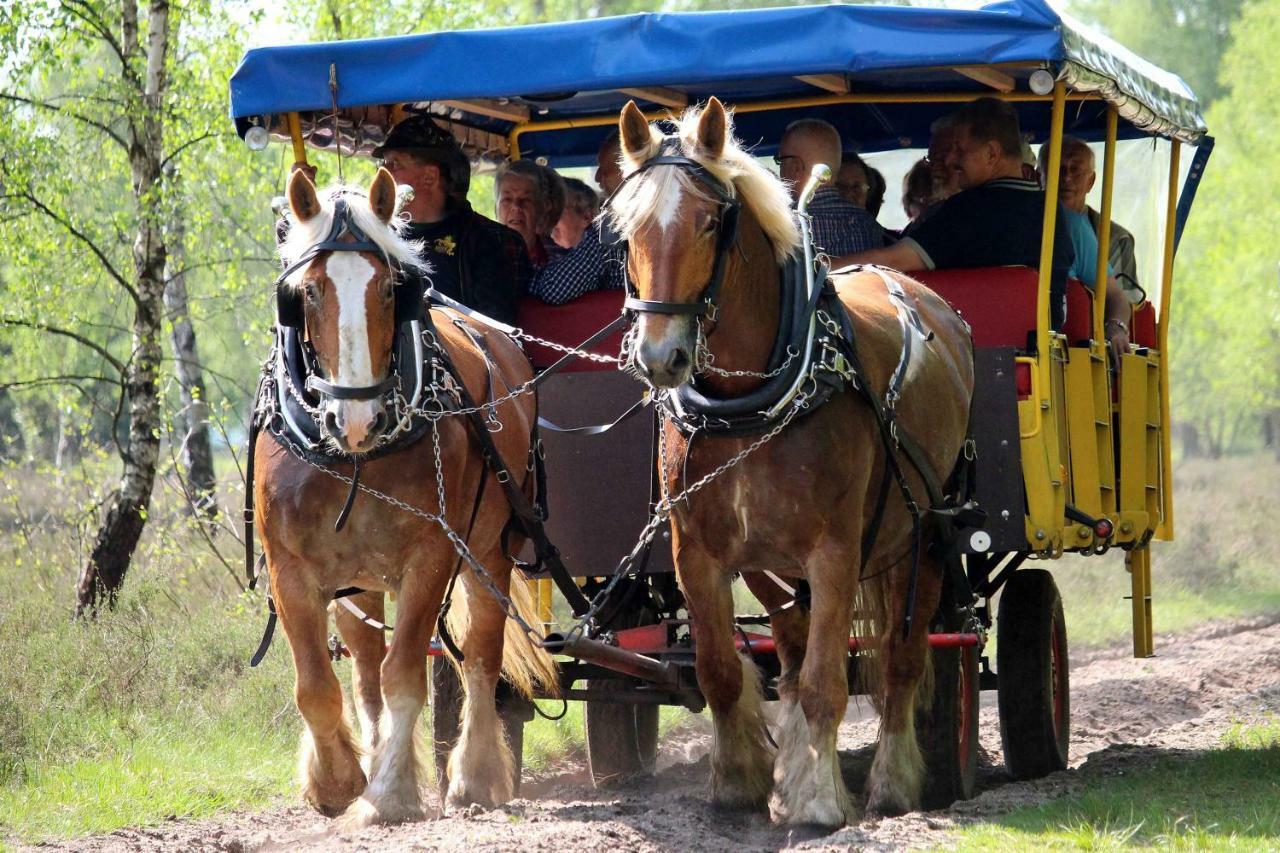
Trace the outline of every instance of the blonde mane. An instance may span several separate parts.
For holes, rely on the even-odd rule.
[[[401,266],[429,273],[429,265],[421,258],[422,242],[407,239],[403,236],[409,222],[398,216],[393,216],[389,223],[383,223],[371,210],[365,190],[346,185],[336,184],[316,193],[322,210],[307,222],[298,222],[290,209],[286,208],[285,216],[288,227],[287,237],[278,246],[279,257],[286,268],[297,262],[317,243],[325,239],[332,225],[336,200],[340,197],[344,198],[356,224],[384,254],[388,260],[398,262]],[[296,284],[304,270],[300,269],[290,276],[289,283]]]
[[[726,142],[724,151],[719,159],[711,159],[697,146],[697,127],[704,107],[689,107],[678,122],[678,135],[683,155],[697,162],[718,179],[749,209],[765,233],[779,262],[788,257],[800,243],[800,234],[793,215],[790,195],[782,182],[742,148],[734,133],[732,115],[727,113]],[[630,239],[636,231],[654,221],[662,210],[669,209],[666,203],[672,193],[688,193],[712,202],[699,181],[682,168],[653,169],[644,177],[625,183],[611,201],[609,214],[615,227],[625,239]],[[649,145],[645,152],[634,158],[624,151],[620,156],[623,176],[632,175],[644,161],[656,154],[664,137],[651,123]]]

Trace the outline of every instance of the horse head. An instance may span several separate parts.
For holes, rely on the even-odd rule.
[[[299,265],[286,280],[286,296],[299,304],[303,332],[314,353],[316,375],[308,379],[308,389],[320,397],[321,426],[336,445],[347,453],[369,452],[388,425],[386,394],[395,388],[396,377],[391,373],[392,349],[397,320],[397,265],[418,266],[413,246],[398,237],[399,225],[393,218],[396,202],[394,181],[389,172],[380,168],[366,196],[340,188],[319,193],[303,171],[294,172],[287,190],[292,219],[290,233],[280,251],[287,265]]]
[[[721,286],[731,277],[732,250],[738,242],[739,214],[744,207],[768,238],[779,261],[799,242],[798,232],[790,213],[786,188],[735,141],[731,118],[718,98],[712,97],[704,108],[690,108],[680,120],[678,134],[668,137],[649,124],[633,101],[624,108],[618,122],[624,182],[611,201],[609,214],[617,231],[628,243],[627,271],[631,289],[626,307],[639,315],[632,357],[635,367],[656,388],[674,388],[691,378],[697,358],[700,324],[715,328]]]

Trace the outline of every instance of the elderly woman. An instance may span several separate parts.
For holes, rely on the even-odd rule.
[[[558,245],[567,250],[575,247],[581,240],[585,229],[595,218],[599,210],[600,203],[598,194],[584,181],[572,177],[564,179],[566,190],[566,202],[560,218],[552,232],[552,237]]]
[[[563,179],[553,170],[529,160],[519,160],[505,164],[498,172],[494,181],[498,221],[517,232],[524,239],[529,256],[535,270],[540,269],[564,250],[551,239],[551,232],[559,220],[565,204],[565,187]]]

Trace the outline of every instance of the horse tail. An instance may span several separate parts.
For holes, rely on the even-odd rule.
[[[541,685],[544,690],[554,694],[559,693],[559,676],[556,664],[548,651],[536,643],[533,637],[523,629],[515,619],[508,618],[505,623],[503,673],[517,690],[526,697],[531,697],[535,684]],[[509,593],[515,612],[526,625],[537,625],[540,620],[533,583],[523,577],[520,572],[513,569]]]
[[[544,692],[556,694],[559,688],[559,676],[555,662],[549,653],[535,642],[514,618],[504,618],[504,650],[501,671],[504,678],[525,698],[531,697],[536,686],[541,686]],[[472,582],[457,583],[450,599],[446,625],[452,636],[465,638],[471,622],[470,602],[473,595],[488,596],[492,594],[473,578]],[[514,613],[526,624],[535,625],[540,621],[531,583],[513,569],[511,574],[509,596]]]
[[[882,713],[887,677],[884,660],[879,651],[892,631],[902,632],[904,615],[900,593],[905,584],[905,568],[901,566],[886,569],[885,562],[888,558],[874,554],[869,566],[863,569],[865,576],[858,586],[854,604],[854,619],[850,631],[856,636],[870,638],[870,642],[857,650],[856,680],[863,693],[870,698],[877,711]],[[933,694],[933,679],[932,650],[927,647],[923,675],[918,684],[915,706],[927,708]],[[922,555],[920,572],[930,572],[929,558]],[[932,615],[917,612],[915,618],[932,621]]]

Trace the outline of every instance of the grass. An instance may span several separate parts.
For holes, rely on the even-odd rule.
[[[1020,809],[994,821],[966,828],[959,833],[954,849],[969,851],[1049,849],[1106,850],[1141,847],[1181,850],[1275,850],[1280,843],[1280,723],[1274,719],[1259,725],[1234,727],[1224,738],[1221,747],[1189,757],[1171,756],[1158,759],[1151,768],[1094,782],[1086,792],[1034,807]]]
[[[214,535],[220,559],[177,508],[176,492],[167,479],[158,487],[144,538],[117,608],[88,624],[70,619],[75,580],[94,531],[102,484],[111,484],[114,462],[91,456],[70,470],[15,468],[0,470],[0,587],[6,591],[0,615],[0,791],[0,841],[73,837],[177,817],[196,817],[296,798],[292,764],[301,724],[291,697],[292,667],[281,637],[258,670],[246,667],[265,619],[261,596],[242,593],[232,578],[240,572],[238,544],[228,531]],[[1280,466],[1268,457],[1190,463],[1178,467],[1179,542],[1155,545],[1156,629],[1169,631],[1209,619],[1280,609],[1280,591],[1271,573],[1280,552],[1269,523],[1280,511],[1275,485]],[[1115,642],[1128,636],[1127,575],[1115,554],[1101,559],[1071,559],[1053,567],[1063,591],[1074,647]],[[582,711],[574,705],[562,721],[536,720],[526,728],[525,766],[537,771],[582,748]],[[1137,839],[1190,831],[1120,810],[1107,821],[1092,822],[1099,846],[1141,822]],[[1227,757],[1274,756],[1274,748],[1228,747]],[[1237,826],[1208,812],[1198,812],[1196,826]],[[663,709],[663,732],[685,719],[683,710]],[[234,487],[223,490],[224,503],[234,506],[239,498]],[[548,713],[558,713],[560,703],[543,703]]]

